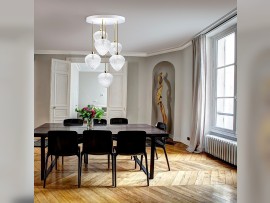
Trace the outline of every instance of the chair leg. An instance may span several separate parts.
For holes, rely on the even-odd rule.
[[[116,171],[117,171],[116,159],[116,155],[113,155],[114,161],[114,187],[118,186],[117,185]]]
[[[166,158],[167,164],[169,170],[170,172],[170,167],[167,154],[166,151],[165,146],[162,147]]]
[[[142,170],[143,157],[143,155],[141,155],[141,159],[140,170]]]
[[[88,154],[84,154],[84,163],[87,164],[88,164]]]
[[[57,163],[58,160],[58,156],[55,156],[55,167],[56,171],[57,169],[58,161]]]
[[[82,152],[80,155],[80,185],[81,183],[81,177],[82,169],[82,165],[83,159],[82,161],[84,154]]]
[[[135,166],[135,170],[137,168],[137,164],[136,161],[135,156],[133,156],[134,158]]]
[[[110,169],[110,154],[108,154],[108,169]]]
[[[78,188],[80,188],[81,184],[81,160],[80,153],[79,151],[78,158]]]
[[[146,170],[147,174],[146,172],[147,180],[147,186],[149,186],[149,181],[148,168],[147,155],[146,151],[144,154],[145,158]]]
[[[81,169],[82,167],[82,159],[84,156],[84,154],[82,152],[80,156],[81,160]]]
[[[109,155],[112,156],[112,187],[114,187],[114,181],[115,183],[114,178],[114,169],[115,171],[114,166],[114,159],[113,155]]]
[[[43,172],[44,174],[44,178],[43,187],[44,189],[46,185],[47,171],[48,159],[50,155],[48,154],[47,153],[45,164],[45,168]]]
[[[157,151],[155,146],[155,150],[154,148],[155,151],[157,161],[158,160],[158,156]]]

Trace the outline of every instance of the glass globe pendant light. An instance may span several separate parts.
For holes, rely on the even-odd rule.
[[[122,49],[122,46],[119,42],[118,45],[117,44],[117,43],[115,40],[113,43],[112,41],[109,51],[111,55],[115,55],[117,52],[117,46],[118,46],[118,53],[120,53]]]
[[[96,70],[99,65],[100,65],[101,61],[101,57],[93,52],[91,53],[93,54],[88,54],[85,58],[85,62],[90,69],[92,70]]]
[[[125,58],[121,55],[116,54],[116,55],[111,56],[109,60],[111,65],[114,69],[115,70],[117,71],[121,70],[125,62]]]
[[[108,88],[112,83],[113,79],[113,75],[109,73],[107,73],[106,68],[106,64],[108,63],[105,63],[105,69],[104,73],[100,73],[98,76],[98,81],[103,87]]]
[[[94,70],[100,65],[101,61],[101,57],[99,55],[95,54],[94,55],[93,46],[94,42],[93,41],[93,22],[92,24],[92,53],[87,55],[85,58],[85,62],[90,69],[93,70]]]
[[[116,43],[116,54],[111,56],[109,60],[111,65],[112,66],[114,70],[118,71],[121,70],[125,62],[125,58],[121,55],[119,55],[119,44],[121,43],[118,43],[118,23],[117,21],[116,28],[116,34],[117,32],[116,37],[117,35],[116,40],[117,38]],[[122,49],[122,46],[121,47]]]
[[[106,39],[106,37],[104,35],[105,32],[107,35],[106,30],[104,32],[103,19],[102,22],[102,26],[101,35],[101,39],[96,40],[95,43],[95,47],[98,53],[102,56],[107,55],[105,54],[109,51],[110,47],[110,41]]]
[[[95,32],[93,36],[95,41],[96,41],[102,38],[102,34],[106,40],[107,38],[108,40],[108,35],[104,30],[103,32],[101,27],[100,26],[100,30]]]

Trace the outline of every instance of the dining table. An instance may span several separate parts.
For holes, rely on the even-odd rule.
[[[150,169],[150,173],[147,172],[144,166],[142,164],[142,169],[146,174],[148,174],[150,179],[154,178],[155,151],[155,139],[163,137],[168,137],[169,135],[168,133],[162,130],[150,125],[146,124],[116,124],[112,125],[108,124],[109,125],[94,125],[91,130],[107,130],[111,131],[113,136],[117,139],[117,135],[119,131],[145,131],[147,137],[151,139]],[[81,126],[64,126],[63,123],[46,123],[34,129],[34,137],[40,138],[41,142],[41,154],[40,152],[41,158],[41,180],[43,180],[45,175],[44,173],[45,165],[45,147],[46,149],[45,141],[48,136],[48,131],[76,131],[79,136],[83,135],[83,132],[88,129],[85,124]],[[53,162],[49,167],[48,171],[50,172],[53,168],[55,162]],[[135,160],[140,166],[140,160],[135,156]]]

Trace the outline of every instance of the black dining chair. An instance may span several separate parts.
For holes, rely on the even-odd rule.
[[[83,126],[83,119],[74,118],[70,118],[68,119],[64,119],[63,121],[63,125],[66,126]],[[79,144],[82,143],[82,135],[78,135],[78,142]],[[62,164],[64,164],[64,157],[62,157]]]
[[[81,171],[81,167],[80,160],[81,162],[80,153],[80,148],[78,145],[78,137],[77,132],[73,131],[49,131],[48,134],[48,151],[46,157],[45,167],[44,174],[44,182],[43,186],[45,189],[47,176],[48,171],[47,167],[48,163],[48,158],[51,156],[55,156],[56,162],[57,165],[57,160],[59,156],[72,156],[76,155],[78,158],[78,187],[80,187],[80,183],[81,179],[80,177]]]
[[[63,121],[63,125],[66,126],[83,126],[83,119],[72,118],[70,119],[66,119]],[[78,136],[78,143],[82,143],[82,136]]]
[[[115,153],[113,153],[113,159],[114,185],[116,188],[116,181],[117,183],[116,176],[117,166],[116,162],[116,158],[118,155],[122,155],[135,156],[140,155],[145,156],[146,171],[148,172],[146,173],[147,179],[147,186],[149,186],[148,165],[147,161],[146,144],[146,132],[144,131],[119,131],[117,135],[117,146],[113,149],[115,149]],[[136,167],[136,163],[135,161],[135,165]]]
[[[162,138],[156,138],[155,141],[155,149],[157,160],[158,158],[158,157],[156,149],[158,146],[158,148],[162,148],[164,152],[168,168],[169,172],[170,171],[170,167],[168,158],[165,145],[166,145],[166,138],[164,137],[160,137]],[[155,126],[156,128],[166,131],[167,129],[167,128],[166,124],[161,122],[157,122]],[[151,147],[151,140],[147,140],[146,145],[147,147]],[[141,162],[142,160],[144,158],[141,158]]]
[[[111,131],[101,130],[87,130],[83,132],[83,149],[81,153],[81,157],[87,155],[108,155],[108,168],[110,168],[110,157],[112,156],[113,152],[113,146],[112,133]],[[113,177],[114,179],[113,172],[112,171],[112,185],[114,182]],[[81,159],[81,163],[82,165],[82,161]]]
[[[66,119],[63,121],[63,125],[66,126],[83,126],[83,120],[82,119],[72,118],[70,119]]]
[[[112,125],[117,124],[128,124],[128,119],[126,118],[111,118],[110,121],[111,126]]]
[[[105,119],[94,119],[93,122],[94,120],[94,125],[97,126],[102,125],[100,126],[107,125],[107,120]]]
[[[128,119],[126,118],[111,118],[110,120],[110,124],[113,125],[127,125],[128,123]],[[113,140],[117,140],[117,137],[115,136],[113,136]]]

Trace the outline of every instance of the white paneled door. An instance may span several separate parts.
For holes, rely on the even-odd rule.
[[[52,59],[51,68],[51,89],[50,110],[50,122],[55,123],[59,123],[63,122],[63,120],[69,117],[70,111],[70,83],[71,67],[71,63],[68,61],[60,60],[56,59]]]
[[[127,62],[126,62],[122,69],[118,72],[113,70],[114,69],[110,67],[110,71],[109,72],[113,74],[113,81],[111,85],[108,89],[108,93],[107,112],[107,117],[108,119],[117,117],[121,117],[126,118],[126,114],[127,114],[126,110],[127,100]]]

